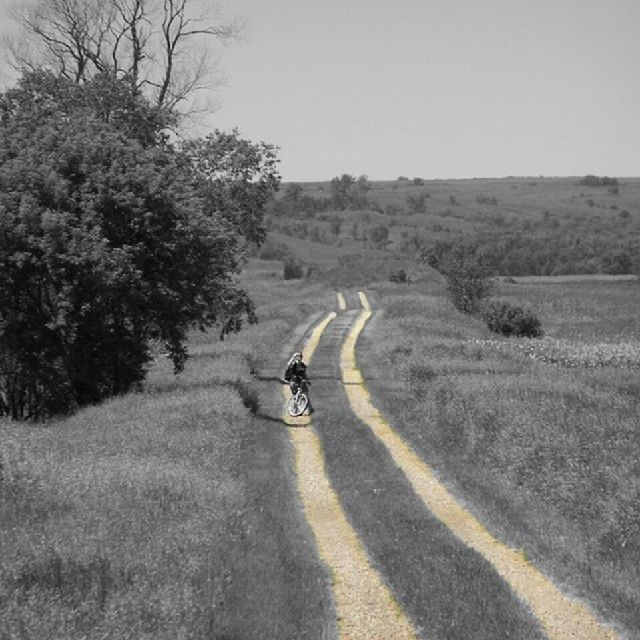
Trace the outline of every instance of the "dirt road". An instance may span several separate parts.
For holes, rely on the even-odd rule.
[[[312,423],[308,417],[287,420],[295,453],[299,496],[320,557],[330,571],[339,638],[393,638],[490,639],[505,638],[568,640],[614,640],[619,635],[597,620],[584,604],[565,595],[553,582],[539,572],[518,549],[511,549],[494,537],[439,481],[436,476],[375,409],[375,399],[370,398],[356,360],[357,339],[373,313],[365,294],[349,292],[337,295],[336,310],[324,316],[300,343],[310,366],[315,412]]]

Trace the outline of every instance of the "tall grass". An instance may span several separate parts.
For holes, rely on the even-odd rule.
[[[195,333],[190,343],[191,358],[184,373],[174,378],[168,361],[160,353],[143,390],[83,410],[70,418],[35,426],[0,421],[0,638],[111,638],[126,639],[155,638],[264,637],[273,631],[279,637],[298,637],[287,625],[303,618],[292,603],[293,615],[267,609],[274,592],[286,593],[288,580],[306,599],[303,568],[315,562],[304,542],[280,544],[281,529],[289,527],[289,540],[305,536],[295,516],[283,517],[281,500],[295,512],[282,462],[275,459],[257,475],[251,451],[261,399],[253,374],[282,360],[280,350],[293,328],[326,293],[318,285],[311,302],[304,286],[274,280],[260,271],[258,262],[250,286],[256,298],[261,323],[220,343],[216,335]],[[260,532],[274,551],[265,555],[253,547],[263,543],[254,530],[263,520],[268,525]],[[253,504],[265,485],[274,491],[257,513]],[[265,439],[263,454],[278,456],[282,443]],[[261,596],[251,584],[260,584]],[[317,576],[312,586],[319,593]]]
[[[384,313],[376,317],[359,348],[365,376],[370,378],[372,390],[391,420],[486,521],[513,544],[521,547],[569,590],[583,594],[609,617],[624,623],[634,636],[640,634],[640,444],[637,433],[640,410],[640,378],[636,348],[619,354],[612,346],[624,344],[637,321],[637,302],[626,291],[627,283],[619,283],[590,293],[588,288],[540,291],[528,296],[525,285],[518,287],[519,300],[539,311],[543,328],[553,334],[549,341],[494,340],[480,323],[457,314],[438,287],[401,289],[384,284],[376,288]],[[522,357],[522,349],[548,355],[561,349],[573,366],[549,365],[544,357]],[[581,340],[580,331],[585,314],[590,319]],[[608,347],[599,343],[597,336],[607,341]]]

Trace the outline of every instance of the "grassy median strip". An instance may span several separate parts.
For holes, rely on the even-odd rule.
[[[618,637],[614,631],[601,625],[583,603],[565,596],[517,550],[511,549],[493,537],[471,513],[467,511],[437,479],[430,468],[422,461],[382,417],[372,404],[355,360],[355,347],[358,337],[372,314],[364,293],[359,293],[363,309],[344,343],[341,353],[341,368],[347,394],[355,414],[367,424],[385,445],[416,491],[431,511],[459,538],[486,558],[524,601],[528,604],[548,635],[553,640],[571,640],[578,638],[585,640],[612,640]]]
[[[293,427],[290,432],[295,451],[299,491],[307,519],[316,538],[321,558],[327,563],[334,578],[333,587],[338,620],[340,638],[371,640],[376,639],[385,640],[391,638],[400,640],[416,638],[414,630],[379,575],[370,564],[363,546],[347,519],[339,500],[326,475],[322,449],[318,436],[310,426],[310,418],[306,416],[294,418],[285,415],[285,421]],[[315,327],[303,350],[305,359],[309,362],[326,327],[337,315],[332,311]],[[284,390],[285,399],[289,394]]]

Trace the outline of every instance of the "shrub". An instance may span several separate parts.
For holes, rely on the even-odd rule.
[[[410,195],[407,197],[406,202],[408,206],[410,212],[419,214],[420,213],[425,213],[427,209],[426,198],[429,197],[427,193],[423,193],[415,196]]]
[[[397,272],[392,272],[389,277],[389,281],[394,283],[405,284],[409,284],[411,281],[404,269],[400,268]]]
[[[303,278],[303,268],[301,264],[300,264],[294,256],[284,261],[284,275],[283,273],[284,280],[299,279]]]
[[[579,181],[578,185],[593,186],[618,186],[618,180],[615,178],[611,178],[606,176],[600,177],[593,175],[587,175]]]
[[[480,204],[485,204],[490,205],[497,206],[497,198],[494,196],[488,196],[480,194],[482,195],[476,195],[476,202]]]
[[[387,226],[383,224],[380,224],[373,227],[370,231],[370,238],[373,243],[380,248],[384,247],[388,242],[389,234],[389,230]]]
[[[436,267],[444,274],[447,280],[449,296],[455,307],[464,313],[477,313],[480,309],[482,300],[490,294],[492,287],[487,270],[474,258],[468,256],[458,257],[451,259],[446,259]]]
[[[508,336],[535,338],[542,336],[542,332],[539,319],[529,310],[525,310],[508,302],[502,301],[493,301],[484,307],[482,315],[489,329],[497,333]]]

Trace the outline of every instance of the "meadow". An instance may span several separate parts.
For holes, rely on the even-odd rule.
[[[329,304],[324,287],[274,278],[272,266],[256,263],[243,275],[257,304],[260,323],[220,342],[216,333],[195,333],[190,340],[190,358],[186,371],[175,378],[169,362],[160,351],[142,390],[81,410],[71,417],[39,424],[0,422],[0,638],[114,638],[307,637],[331,607],[326,577],[308,546],[308,533],[296,501],[287,433],[278,420],[280,385],[270,379],[261,382],[255,375],[264,368],[280,368],[286,360],[282,349],[290,340],[292,330],[320,305]]]
[[[517,547],[570,592],[586,597],[604,615],[623,622],[635,638],[640,632],[640,445],[637,435],[640,406],[640,336],[638,318],[640,287],[637,282],[541,284],[499,284],[495,294],[532,308],[540,318],[547,337],[541,340],[495,338],[480,321],[460,314],[448,301],[443,283],[433,278],[408,286],[383,283],[374,286],[382,310],[362,339],[361,366],[382,411],[450,486],[493,530]]]
[[[640,179],[621,180],[619,195],[577,185],[577,179],[510,179],[373,183],[368,195],[376,208],[269,216],[269,237],[241,276],[257,307],[260,322],[221,342],[215,332],[192,334],[186,371],[176,377],[160,349],[142,390],[82,409],[72,416],[35,424],[0,423],[0,638],[86,638],[323,637],[324,622],[331,616],[330,578],[317,558],[296,497],[291,446],[279,417],[281,392],[275,378],[298,329],[318,312],[335,307],[335,290],[365,288],[377,312],[359,342],[359,363],[382,412],[462,500],[495,533],[523,551],[568,592],[584,596],[606,617],[622,622],[634,638],[640,634],[640,446],[637,434],[640,406],[640,285],[635,277],[545,275],[495,278],[495,296],[533,309],[546,335],[540,340],[505,339],[489,332],[481,319],[460,314],[449,301],[442,276],[420,258],[422,248],[477,238],[505,239],[516,233],[542,239],[551,233],[590,244],[599,233],[611,251],[640,232]],[[301,279],[283,280],[283,259],[293,257],[303,266]],[[428,192],[425,212],[410,212],[407,199]],[[302,185],[303,194],[327,195],[328,182]],[[387,227],[388,239],[372,234],[381,225]],[[389,282],[402,271],[406,282]]]

